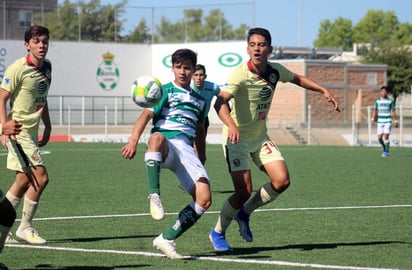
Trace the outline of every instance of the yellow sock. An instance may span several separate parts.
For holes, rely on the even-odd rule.
[[[219,233],[225,233],[226,230],[230,224],[233,219],[234,216],[238,210],[232,207],[227,198],[223,203],[223,205],[219,215],[217,223],[214,230]]]
[[[19,228],[23,230],[27,228],[32,226],[32,221],[35,214],[37,210],[38,206],[38,202],[33,201],[25,197],[23,206],[23,210],[21,222]]]
[[[269,182],[267,183],[266,183],[258,189],[254,195],[243,205],[243,209],[245,213],[250,215],[254,210],[276,199],[279,195],[272,187],[270,182]]]
[[[21,200],[21,198],[19,198],[11,193],[9,190],[6,195],[6,197],[9,201],[15,210],[19,207]]]

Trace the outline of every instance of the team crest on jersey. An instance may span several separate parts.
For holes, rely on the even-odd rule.
[[[276,85],[277,81],[278,81],[277,74],[275,73],[271,73],[269,76],[269,80],[272,85]]]
[[[239,167],[240,165],[240,160],[238,159],[234,159],[233,162],[236,167]]]

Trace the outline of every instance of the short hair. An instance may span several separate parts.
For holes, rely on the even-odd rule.
[[[197,56],[195,52],[189,49],[177,49],[172,55],[172,64],[177,64],[185,62],[190,62],[191,66],[192,64],[193,70],[196,66],[197,62]]]
[[[197,64],[195,70],[195,71],[202,70],[203,70],[204,74],[206,74],[206,70],[205,66],[201,64]]]
[[[272,40],[270,32],[266,29],[262,28],[253,28],[248,31],[247,41],[249,42],[250,37],[253,35],[257,34],[263,36],[267,42],[270,47],[271,45]]]
[[[38,25],[32,25],[25,30],[24,37],[24,41],[28,43],[29,42],[31,38],[40,36],[45,35],[49,38],[49,32],[48,28]]]
[[[387,86],[382,86],[380,90],[386,90],[388,93],[389,91],[388,89]]]

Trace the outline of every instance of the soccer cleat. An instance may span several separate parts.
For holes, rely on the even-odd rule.
[[[385,151],[382,153],[382,157],[388,157],[389,155],[389,153]]]
[[[236,220],[239,226],[239,231],[244,240],[248,242],[252,242],[253,240],[253,235],[250,229],[249,224],[249,219],[250,215],[246,214],[243,209],[243,207],[242,207],[235,216],[235,220]]]
[[[148,198],[150,202],[150,213],[153,219],[158,220],[159,220],[163,219],[165,215],[164,210],[160,197],[160,195],[156,193],[151,193],[153,194],[149,194]]]
[[[162,234],[161,234],[153,240],[153,246],[155,247],[167,256],[168,258],[173,259],[182,259],[185,257],[176,252],[176,248],[175,243],[173,240],[170,240],[164,239]]]
[[[19,242],[13,238],[13,236],[11,232],[9,232],[5,240],[5,243],[8,244],[18,244]]]
[[[2,263],[0,263],[0,270],[8,270],[8,267]]]
[[[230,251],[231,249],[231,247],[227,244],[226,240],[225,235],[224,233],[219,233],[212,229],[209,234],[209,238],[213,246],[216,251]]]
[[[46,244],[47,241],[41,237],[35,229],[31,227],[28,227],[28,228],[21,230],[23,229],[18,228],[16,232],[16,236],[20,239],[21,239],[31,244]]]

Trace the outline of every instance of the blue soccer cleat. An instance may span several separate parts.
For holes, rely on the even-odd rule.
[[[215,250],[218,251],[230,251],[231,249],[231,247],[227,244],[224,233],[218,233],[213,228],[210,232],[209,237],[210,240],[213,245]]]

